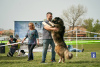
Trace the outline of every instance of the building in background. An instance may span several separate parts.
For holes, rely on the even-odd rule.
[[[0,35],[2,35],[2,31],[0,31]]]
[[[8,36],[13,35],[14,31],[15,30],[10,30],[12,29],[8,30],[4,30],[0,31],[0,35],[3,36]]]
[[[14,31],[15,30],[8,29],[10,30],[4,30],[0,31],[0,41],[3,40],[9,40],[9,36],[12,35],[13,35]]]
[[[87,29],[82,26],[75,26],[73,30],[76,30],[77,27],[77,30],[83,30],[81,31],[77,31],[77,36],[80,37],[86,37],[86,32],[83,31],[87,31],[85,30]],[[66,36],[67,35],[69,37],[71,37],[72,33],[72,32],[67,32]],[[72,30],[72,26],[69,26],[69,30],[66,31],[71,31]],[[73,31],[73,36],[75,37],[76,35],[76,31]]]

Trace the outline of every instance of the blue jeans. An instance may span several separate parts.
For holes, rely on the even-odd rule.
[[[68,51],[73,52],[81,52],[83,51],[75,48],[73,48]]]
[[[43,42],[43,48],[42,57],[42,61],[45,61],[46,57],[47,51],[49,44],[51,45],[52,49],[52,55],[51,60],[55,60],[55,53],[54,48],[55,50],[55,45],[53,41],[53,39],[44,39]]]

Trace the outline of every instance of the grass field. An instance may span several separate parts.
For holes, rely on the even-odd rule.
[[[9,41],[0,41],[0,43],[5,43],[5,44]]]
[[[78,45],[85,44],[95,44],[100,43],[100,40],[79,40],[77,41]],[[65,41],[66,44],[69,44],[76,45],[76,41]]]
[[[97,44],[84,44],[83,46],[85,50],[83,53],[78,53],[78,57],[76,57],[76,53],[74,52],[72,52],[74,56],[71,60],[66,60],[65,63],[58,63],[59,57],[60,56],[56,55],[56,62],[52,63],[51,60],[51,52],[49,52],[47,53],[46,62],[45,64],[40,63],[42,58],[42,52],[38,52],[34,53],[34,60],[32,61],[27,61],[28,57],[16,57],[14,54],[14,57],[6,57],[8,50],[9,52],[7,45],[6,48],[6,53],[4,54],[0,54],[0,67],[100,67],[100,43],[95,43]],[[96,58],[91,58],[91,52],[96,52]],[[78,48],[81,49],[82,49],[82,45],[78,45]],[[76,46],[74,45],[73,45],[74,47]]]
[[[77,41],[78,45],[85,44],[93,44],[100,43],[100,40],[79,40]],[[76,45],[76,41],[65,41],[66,44],[69,44]],[[2,43],[7,43],[9,41],[2,41]],[[1,44],[1,40],[0,42]]]

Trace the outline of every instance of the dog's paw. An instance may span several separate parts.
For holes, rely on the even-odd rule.
[[[66,62],[61,62],[64,63]]]
[[[60,63],[62,62],[57,62]]]
[[[61,63],[61,60],[59,60],[58,63]]]

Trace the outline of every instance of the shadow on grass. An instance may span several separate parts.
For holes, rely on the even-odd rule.
[[[27,56],[25,57],[15,57],[17,56],[12,57],[2,56],[0,56],[0,60],[21,60],[29,58]]]
[[[38,60],[28,61],[24,60],[26,61],[23,60],[22,62],[22,58],[18,58],[20,59],[17,58],[15,59],[11,59],[12,61],[9,61],[7,58],[7,61],[3,59],[5,61],[0,62],[0,64],[21,64],[26,63],[24,64],[29,63],[30,64],[34,62],[37,63],[40,61]],[[84,64],[85,62],[85,64],[98,63],[99,65],[100,61],[71,61],[69,62],[65,62],[64,64]],[[51,62],[45,62],[48,64],[59,64],[58,62],[53,63]],[[18,61],[13,61],[14,60],[20,60]],[[64,63],[59,63],[62,64]],[[41,64],[40,62],[39,64]],[[23,57],[23,59],[24,59],[24,58]]]
[[[9,61],[11,62],[0,62],[0,64],[4,64],[2,63],[7,64],[11,64],[9,63],[14,64],[24,63],[28,63],[26,62],[21,62],[23,61],[17,62],[13,62]]]
[[[69,63],[100,63],[100,61],[75,61],[73,62],[66,62]]]

